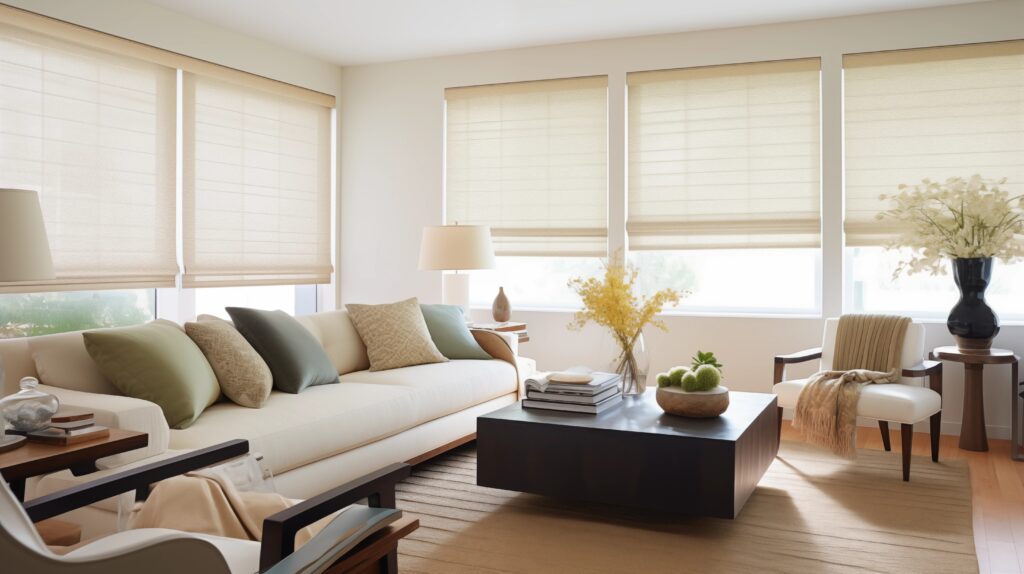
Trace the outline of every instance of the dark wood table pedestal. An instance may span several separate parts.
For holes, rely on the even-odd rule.
[[[961,449],[973,451],[989,451],[988,445],[984,408],[983,370],[986,365],[1011,364],[1011,388],[1015,388],[1018,380],[1019,357],[1010,350],[993,348],[986,351],[963,351],[954,346],[944,346],[932,350],[932,357],[940,360],[963,363],[964,367],[964,394],[963,411],[959,445]]]

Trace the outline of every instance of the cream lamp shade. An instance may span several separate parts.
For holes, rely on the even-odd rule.
[[[444,275],[443,294],[443,303],[458,306],[465,312],[469,310],[469,275],[456,273],[462,270],[491,269],[495,266],[494,255],[489,226],[457,225],[449,226],[428,226],[423,229],[419,263],[419,270],[444,270],[457,272]]]
[[[428,226],[423,228],[419,264],[419,270],[462,270],[489,269],[495,266],[494,255],[489,226],[461,225],[451,225],[449,226]]]
[[[49,245],[37,192],[29,190],[13,189],[0,189],[0,282],[29,281],[51,279],[55,277]]]

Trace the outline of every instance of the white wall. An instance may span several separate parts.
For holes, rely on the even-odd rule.
[[[383,302],[416,295],[426,301],[440,300],[440,274],[416,270],[421,227],[441,223],[443,216],[443,91],[445,87],[601,74],[610,76],[610,241],[614,249],[624,241],[624,201],[624,121],[621,109],[628,71],[820,56],[823,68],[823,117],[824,313],[831,316],[842,312],[841,177],[841,102],[838,88],[843,53],[1022,38],[1024,3],[1014,0],[894,13],[542,47],[347,68],[343,70],[339,107],[341,118],[341,198],[338,206],[341,235],[341,299],[346,302]],[[647,334],[655,372],[685,361],[698,348],[715,351],[725,362],[729,386],[736,389],[767,392],[770,388],[772,355],[818,345],[822,320],[802,318],[671,317],[669,334],[651,330]],[[572,334],[564,329],[571,315],[558,312],[514,312],[515,319],[528,321],[532,342],[523,346],[522,353],[537,358],[543,369],[581,364],[599,366],[609,358],[603,334],[595,328]],[[986,407],[991,436],[1007,437],[1010,420],[1008,368],[986,369]],[[945,432],[957,433],[961,416],[962,370],[957,364],[946,366]],[[1005,326],[996,344],[1024,352],[1024,326]],[[952,343],[943,324],[928,325],[928,346]]]
[[[340,68],[334,64],[249,36],[154,5],[136,0],[3,0],[6,4],[132,40],[273,79],[337,96],[340,89]],[[334,297],[327,297],[330,308],[335,305]],[[335,269],[340,269],[336,258]]]

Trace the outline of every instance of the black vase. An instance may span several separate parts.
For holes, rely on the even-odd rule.
[[[947,322],[947,326],[961,350],[978,351],[989,349],[1000,328],[997,315],[987,304],[984,297],[992,276],[993,258],[960,258],[951,260],[955,282],[960,291],[960,299],[950,312]]]

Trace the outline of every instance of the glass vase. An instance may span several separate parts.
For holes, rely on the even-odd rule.
[[[645,393],[647,385],[647,376],[649,369],[649,357],[642,332],[636,339],[631,348],[624,348],[620,347],[618,355],[612,364],[612,370],[622,376],[621,387],[624,395],[636,395]]]
[[[20,392],[0,399],[0,413],[13,430],[22,433],[32,432],[44,429],[50,426],[50,420],[59,408],[59,401],[56,396],[36,390],[39,383],[35,377],[26,377],[20,380]]]

